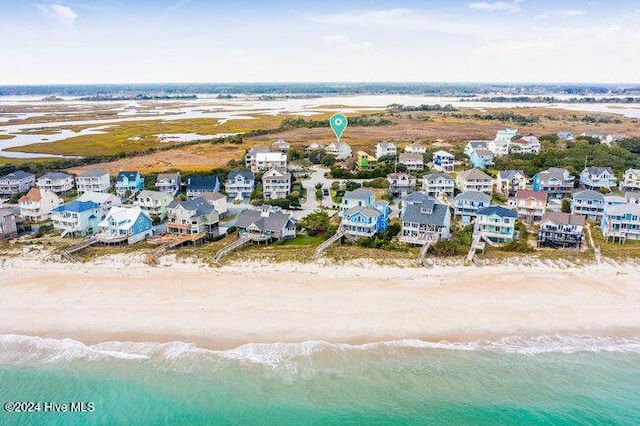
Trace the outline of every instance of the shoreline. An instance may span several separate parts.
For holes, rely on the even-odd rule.
[[[411,339],[429,342],[463,342],[498,339],[511,336],[528,337],[562,335],[586,335],[626,337],[640,337],[640,267],[603,265],[561,269],[556,267],[500,265],[477,267],[446,266],[427,268],[409,268],[374,266],[323,266],[311,264],[281,264],[268,266],[260,263],[235,264],[216,268],[187,263],[156,267],[110,259],[78,265],[13,259],[4,259],[0,272],[6,278],[0,285],[0,333],[76,340],[88,345],[111,341],[144,342],[187,342],[206,349],[225,350],[252,343],[324,341],[332,343],[360,344]]]

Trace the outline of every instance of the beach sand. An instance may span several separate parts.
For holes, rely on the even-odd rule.
[[[613,336],[640,336],[640,268],[608,265],[568,269],[508,266],[416,268],[244,264],[214,269],[190,265],[151,267],[140,264],[69,264],[16,261],[4,261],[0,271],[0,333],[58,338],[70,338],[89,344],[107,341],[181,341],[212,349],[228,349],[247,343],[295,342],[319,340],[335,343],[362,343],[404,339],[418,339],[428,341],[467,341],[505,337],[574,334]]]

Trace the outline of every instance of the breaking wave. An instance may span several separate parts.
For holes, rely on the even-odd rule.
[[[418,340],[400,340],[370,343],[357,345],[319,341],[308,341],[300,343],[252,343],[243,345],[234,349],[218,351],[200,348],[193,344],[175,341],[166,343],[146,342],[118,342],[114,341],[91,345],[87,345],[72,339],[56,339],[17,335],[0,335],[0,364],[10,364],[25,365],[43,363],[56,363],[83,360],[89,361],[110,360],[174,362],[186,358],[201,360],[212,359],[226,359],[275,366],[321,354],[341,354],[345,355],[371,352],[389,356],[404,351],[435,350],[442,351],[484,351],[498,353],[533,355],[549,353],[608,352],[640,353],[640,338],[604,337],[581,335],[563,335],[528,337],[511,336],[495,340],[479,340],[467,342],[429,342]]]

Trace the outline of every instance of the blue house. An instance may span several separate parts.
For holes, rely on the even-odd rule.
[[[476,214],[479,210],[483,209],[491,205],[491,196],[485,193],[477,191],[468,191],[459,194],[455,199],[454,204],[454,217],[460,220],[463,224],[467,224],[471,223],[475,220]]]
[[[470,160],[473,168],[484,169],[494,164],[494,155],[491,151],[484,149],[476,149],[471,153]]]
[[[370,189],[359,188],[353,191],[348,191],[344,194],[340,208],[340,217],[344,217],[344,216],[348,210],[354,207],[368,207],[374,205],[374,193]]]
[[[102,217],[100,205],[91,201],[78,201],[76,200],[53,209],[51,213],[51,218],[54,228],[60,232],[62,236],[83,236],[88,234],[92,234],[98,229],[98,225]]]
[[[116,187],[116,194],[122,198],[126,195],[128,191],[130,195],[133,195],[140,191],[144,188],[144,178],[139,172],[135,171],[120,171],[118,174],[115,187]]]
[[[351,236],[367,238],[372,237],[378,233],[387,229],[388,227],[389,207],[384,204],[375,204],[367,207],[361,206],[352,207],[345,212],[341,224],[341,229]]]
[[[575,177],[570,174],[570,172],[562,168],[552,167],[544,171],[537,173],[533,178],[533,191],[540,191],[549,193],[549,198],[561,199],[570,197],[573,191]]]
[[[153,222],[150,216],[138,206],[117,206],[111,208],[105,218],[99,224],[100,232],[95,236],[100,242],[108,244],[116,244],[125,243],[132,244],[153,235]]]
[[[479,210],[476,214],[476,219],[474,227],[474,235],[479,235],[486,239],[500,243],[507,243],[513,240],[515,236],[515,225],[517,217],[517,213],[513,211],[500,206],[492,206]]]
[[[220,184],[219,179],[215,176],[205,176],[201,177],[198,176],[194,177],[189,177],[187,185],[187,198],[195,198],[200,196],[205,193],[219,192],[220,188]]]

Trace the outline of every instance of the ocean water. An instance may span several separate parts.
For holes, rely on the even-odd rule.
[[[114,424],[333,425],[421,425],[425,424],[446,425],[565,425],[640,425],[640,340],[583,336],[558,336],[458,343],[409,341],[384,342],[357,346],[312,342],[296,344],[251,344],[227,351],[210,351],[183,343],[109,343],[87,346],[72,340],[57,340],[18,336],[1,336],[0,341],[0,402],[93,402],[93,412],[0,412],[0,424],[50,424],[71,425]]]

